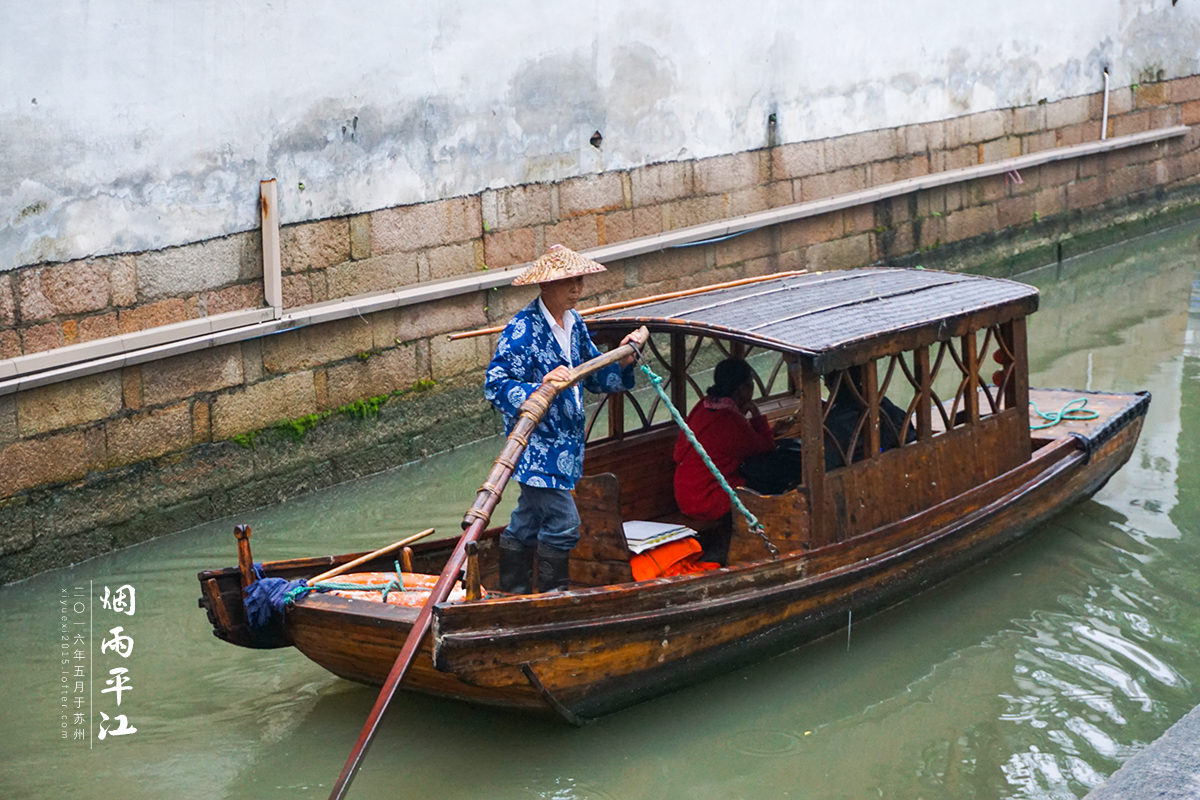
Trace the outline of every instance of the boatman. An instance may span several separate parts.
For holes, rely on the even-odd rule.
[[[586,421],[581,390],[577,385],[558,394],[534,432],[512,475],[521,487],[518,505],[499,541],[500,588],[507,593],[530,594],[536,559],[538,592],[568,589],[570,551],[578,541],[580,521],[571,492],[582,473]],[[514,285],[539,284],[540,296],[515,315],[504,329],[486,373],[485,396],[504,415],[507,433],[515,426],[521,404],[544,382],[569,380],[570,369],[600,355],[575,307],[582,293],[583,275],[606,271],[605,266],[557,244],[512,281]],[[616,393],[634,388],[632,356],[619,362],[600,369],[582,381],[582,386],[595,393]],[[634,332],[621,341],[644,345],[645,334]]]

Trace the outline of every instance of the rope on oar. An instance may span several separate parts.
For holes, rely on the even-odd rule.
[[[1042,413],[1034,401],[1030,399],[1030,403],[1036,415],[1047,422],[1043,424],[1029,426],[1031,430],[1040,430],[1052,427],[1063,421],[1085,421],[1098,418],[1098,412],[1085,408],[1087,404],[1087,398],[1079,397],[1065,404],[1060,410],[1047,413]]]
[[[732,505],[745,517],[750,531],[758,535],[774,558],[778,558],[780,554],[778,549],[766,536],[762,525],[755,515],[747,509],[698,440],[686,421],[662,387],[663,379],[657,375],[639,358],[639,366],[661,399],[675,421],[722,489],[729,497]]]

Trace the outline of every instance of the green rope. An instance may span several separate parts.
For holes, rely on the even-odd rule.
[[[760,536],[774,557],[779,557],[779,551],[766,536],[763,527],[755,515],[746,508],[719,470],[662,387],[663,379],[657,375],[643,362],[639,360],[639,366],[659,396],[675,421],[723,490],[729,496],[732,506],[746,518],[750,531]]]
[[[305,595],[314,589],[306,585],[299,585],[287,591],[284,596],[284,601],[287,606],[293,605],[296,599]]]
[[[1040,411],[1034,401],[1030,400],[1030,404],[1037,416],[1046,421],[1045,424],[1031,425],[1030,430],[1040,430],[1052,427],[1063,421],[1084,421],[1098,418],[1099,414],[1093,410],[1086,409],[1087,398],[1079,397],[1067,403],[1058,411],[1052,411],[1048,414]]]
[[[394,566],[396,578],[395,582],[398,586],[399,591],[404,592],[408,591],[403,583],[401,566],[398,560],[394,560]],[[387,590],[384,590],[383,601],[386,602],[387,596]]]
[[[393,591],[408,592],[409,590],[404,586],[399,563],[395,561],[396,577],[384,583],[376,584],[341,583],[334,581],[321,581],[315,584],[298,586],[285,593],[284,597],[286,605],[292,605],[297,598],[313,591],[360,591],[365,592],[378,591],[382,592],[382,600],[386,603],[389,592]]]

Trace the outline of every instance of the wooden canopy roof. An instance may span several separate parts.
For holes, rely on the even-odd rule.
[[[626,330],[645,323],[651,330],[702,333],[794,353],[819,374],[946,339],[974,330],[1028,315],[1038,308],[1038,289],[1012,281],[966,274],[912,269],[870,268],[801,274],[620,309],[587,317],[589,331]]]

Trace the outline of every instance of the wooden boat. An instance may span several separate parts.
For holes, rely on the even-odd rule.
[[[759,408],[802,442],[801,485],[781,495],[760,495],[741,487],[737,494],[763,524],[764,538],[734,513],[728,568],[702,573],[634,582],[621,523],[633,519],[689,522],[699,530],[714,523],[684,519],[673,501],[672,448],[678,432],[662,403],[646,390],[606,397],[592,412],[584,476],[575,489],[583,536],[571,559],[571,591],[528,596],[497,594],[436,606],[431,630],[403,686],[409,690],[493,706],[554,715],[576,724],[796,646],[906,598],[981,561],[1059,511],[1097,491],[1134,451],[1150,395],[1029,389],[1024,319],[1038,307],[1037,289],[1016,282],[959,274],[884,268],[782,276],[613,310],[587,318],[590,332],[603,348],[640,324],[653,333],[643,356],[664,379],[665,392],[683,413],[700,397],[704,371],[728,354],[744,357],[755,367]],[[313,593],[289,607],[278,641],[260,642],[245,624],[238,568],[200,572],[203,606],[218,637],[241,646],[290,645],[338,676],[368,684],[382,684],[416,618],[417,609]],[[838,441],[826,427],[828,409],[839,392],[852,392],[862,410],[851,439]],[[290,579],[310,577],[359,554],[266,562],[265,574]],[[1068,420],[1044,431],[1032,430],[1030,404],[1054,410],[1083,395],[1095,419]],[[497,527],[483,535],[466,571],[468,583],[495,586]],[[454,540],[420,543],[411,550],[414,570],[437,574],[449,556]],[[907,412],[890,450],[880,448],[894,420],[878,412],[885,395]],[[363,569],[391,571],[391,556],[364,565]]]

